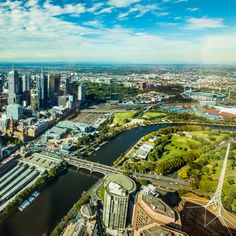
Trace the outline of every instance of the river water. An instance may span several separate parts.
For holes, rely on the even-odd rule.
[[[70,169],[63,175],[43,189],[37,199],[28,207],[23,212],[17,211],[0,223],[0,236],[40,236],[44,233],[52,230],[60,220],[80,197],[83,192],[87,190],[99,179],[99,175],[90,174],[83,171],[78,171]],[[143,136],[158,129],[170,126],[170,125],[157,125],[141,127],[126,131],[110,141],[89,157],[87,159],[109,165],[132,146]]]

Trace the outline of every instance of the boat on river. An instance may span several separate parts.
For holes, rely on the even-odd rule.
[[[22,203],[19,207],[18,209],[21,211],[22,211],[26,208],[39,196],[39,192],[35,191],[34,191],[29,198]]]

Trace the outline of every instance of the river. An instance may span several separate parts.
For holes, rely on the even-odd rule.
[[[6,219],[0,223],[0,236],[41,236],[43,233],[51,231],[60,220],[80,197],[83,192],[87,190],[99,179],[99,175],[90,174],[85,172],[69,169],[66,173],[50,184],[42,190],[38,198],[28,207],[23,212],[17,211],[15,212]],[[122,154],[128,150],[132,146],[143,136],[149,133],[165,127],[171,126],[170,124],[166,125],[156,125],[141,127],[126,131],[116,137],[107,143],[94,153],[88,159],[105,164],[110,165]]]

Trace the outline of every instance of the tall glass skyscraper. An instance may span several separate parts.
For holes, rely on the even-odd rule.
[[[10,70],[8,74],[8,90],[9,94],[8,99],[8,104],[21,104],[21,82],[19,76],[19,74],[14,70]]]
[[[36,83],[36,89],[38,96],[39,103],[38,101],[38,103],[40,108],[44,108],[43,109],[47,107],[48,91],[48,86],[47,77],[45,77],[42,73],[38,78],[37,76]]]
[[[50,101],[52,106],[56,105],[57,97],[58,96],[60,95],[60,91],[61,75],[59,74],[49,74],[48,77],[48,93]]]
[[[30,93],[31,83],[30,76],[25,74],[22,77],[22,104],[25,105],[23,104],[29,105],[30,101]]]
[[[25,91],[29,92],[30,91],[31,83],[30,84],[31,80],[30,82],[30,76],[29,75],[25,75],[25,73],[22,77],[22,92],[27,92]]]
[[[83,103],[86,99],[86,86],[84,82],[83,81],[79,84],[78,89],[78,101],[79,103]]]

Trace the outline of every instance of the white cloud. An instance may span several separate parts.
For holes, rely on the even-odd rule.
[[[38,6],[38,2],[40,1],[36,0],[30,0],[24,4],[26,5],[24,6],[29,7],[37,7]]]
[[[70,14],[79,15],[87,11],[83,4],[79,3],[79,4],[72,5],[74,4],[67,4],[62,7],[58,5],[54,5],[50,3],[50,0],[47,0],[44,4],[44,9],[45,9],[53,16],[55,16],[63,14]]]
[[[196,30],[197,29],[201,29],[216,28],[220,28],[225,27],[223,23],[223,18],[208,18],[210,17],[194,18],[192,17],[187,20],[187,24],[186,29]]]
[[[170,13],[168,12],[155,12],[155,16],[159,17],[166,16],[170,15]]]
[[[129,5],[142,1],[140,0],[109,0],[109,2],[108,2],[111,6],[118,7],[128,7]]]
[[[91,8],[87,9],[88,12],[92,12],[93,13],[100,9],[104,6],[105,3],[95,3]]]
[[[99,21],[95,20],[93,21],[88,21],[83,23],[83,25],[87,26],[96,27],[94,28],[99,28],[103,27],[103,24]]]
[[[201,10],[198,8],[187,8],[186,10],[191,12],[195,12]]]
[[[175,19],[173,20],[179,20],[183,18],[179,16],[178,16],[173,18]]]
[[[118,16],[119,19],[122,19],[133,13],[137,13],[135,15],[136,19],[138,17],[140,17],[144,15],[149,12],[155,11],[156,10],[160,10],[160,9],[157,4],[149,4],[145,5],[137,4],[135,5],[130,7],[128,11],[120,13]]]
[[[96,15],[107,13],[111,13],[113,9],[113,7],[107,7],[105,8],[104,8],[99,11],[94,13]]]

